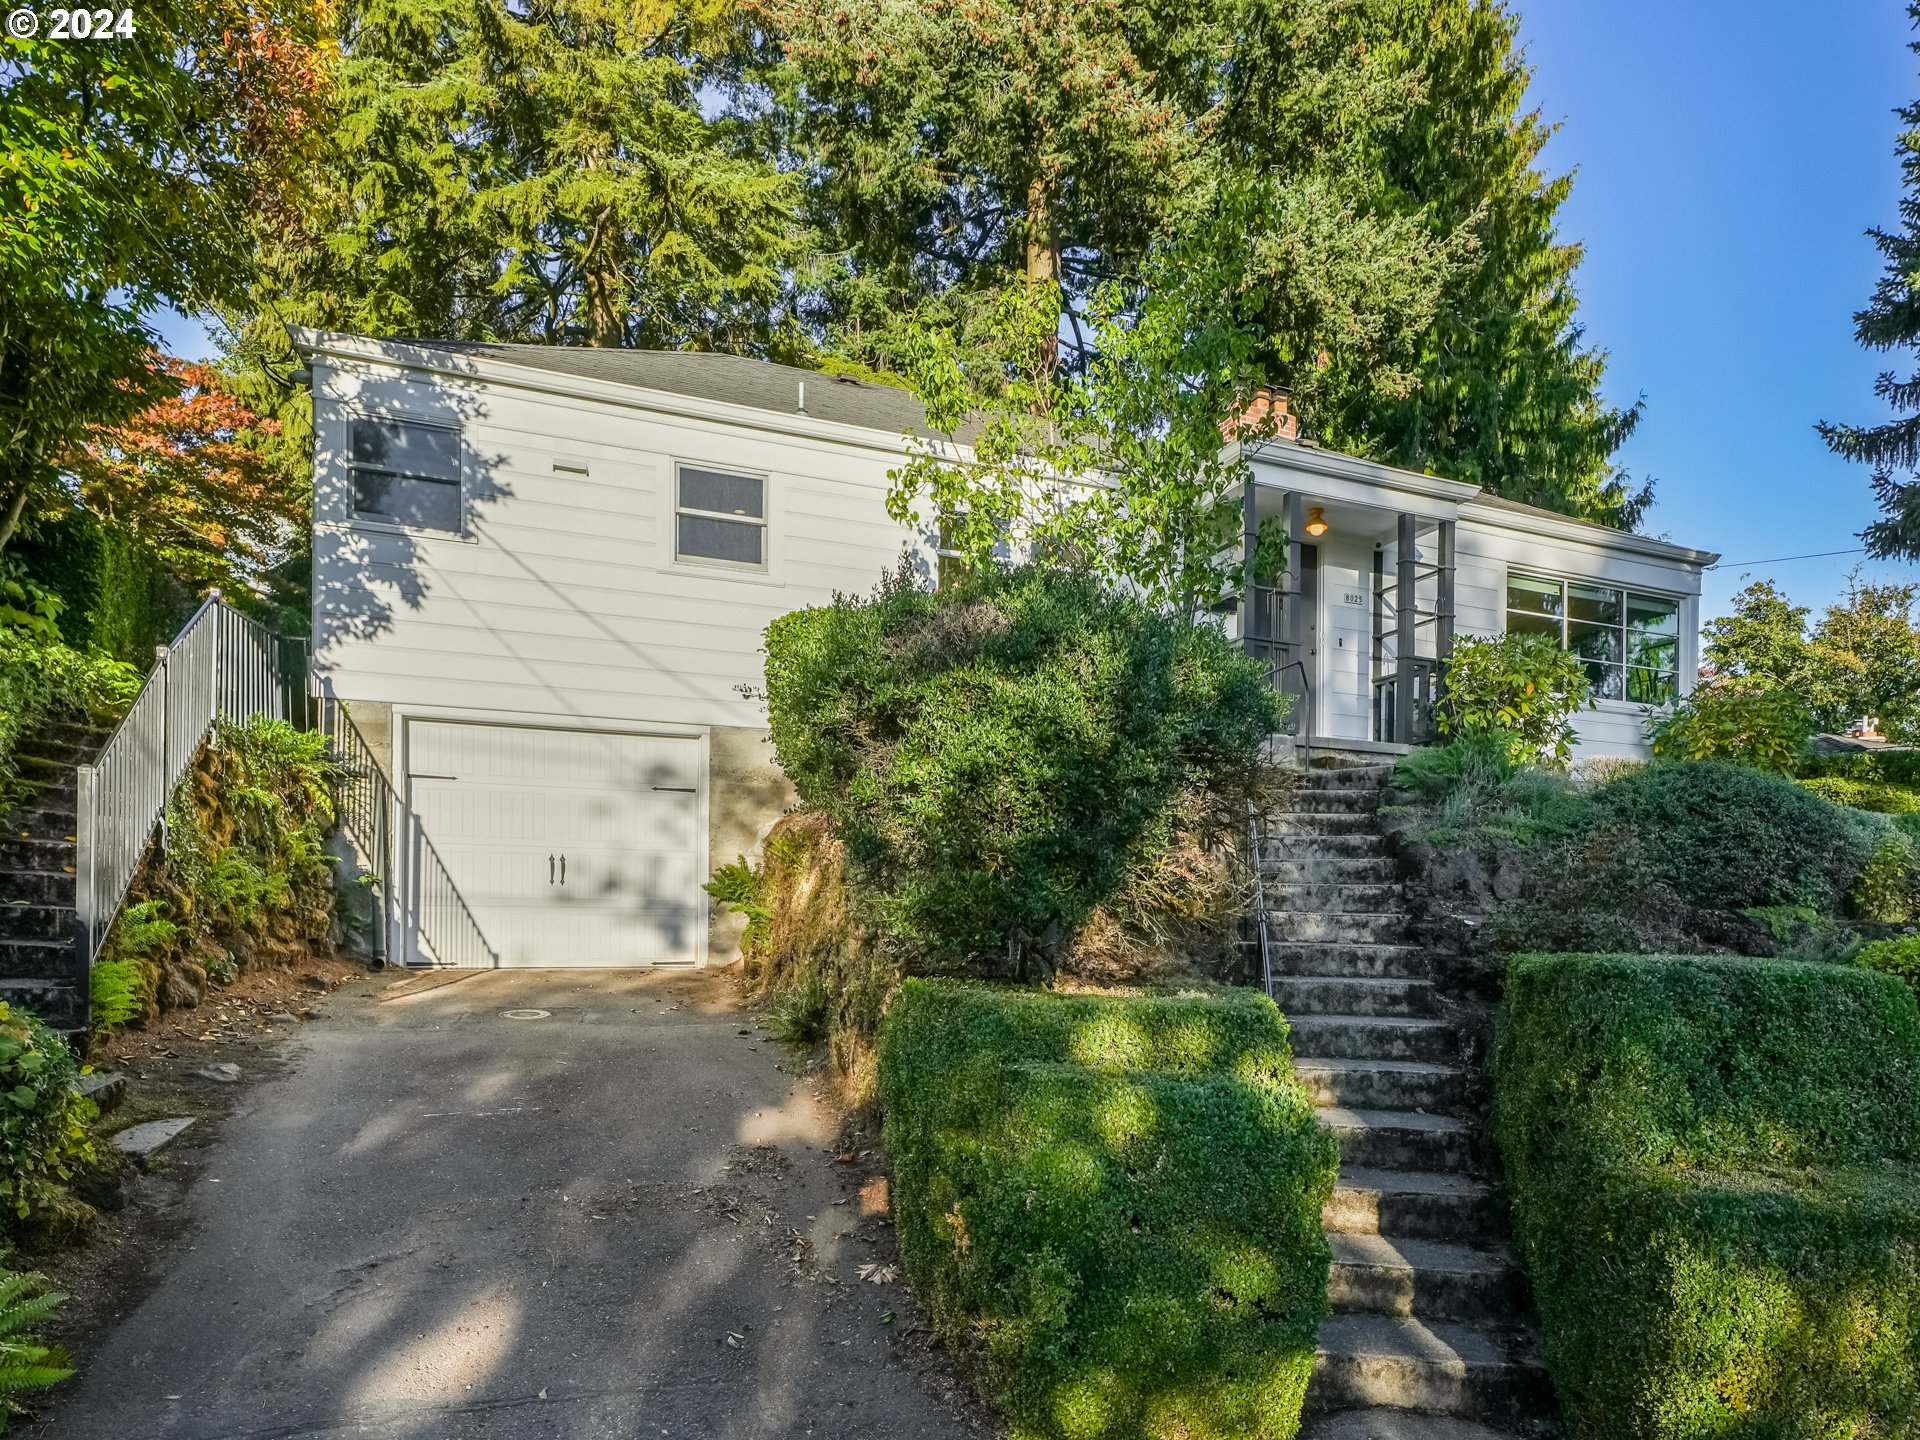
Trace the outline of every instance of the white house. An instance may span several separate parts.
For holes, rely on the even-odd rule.
[[[934,569],[932,545],[887,518],[884,494],[924,417],[913,397],[889,387],[730,356],[381,340],[302,330],[295,340],[311,366],[315,432],[313,651],[317,687],[344,702],[393,779],[411,845],[428,840],[501,963],[516,965],[699,965],[728,958],[738,933],[700,890],[713,868],[752,848],[793,797],[765,739],[760,637],[777,615],[871,588],[907,547]],[[1586,657],[1602,700],[1580,723],[1583,755],[1643,754],[1646,706],[1687,690],[1696,669],[1700,573],[1716,556],[1498,500],[1468,486],[1276,439],[1253,447],[1248,520],[1286,516],[1294,550],[1283,588],[1255,591],[1230,622],[1295,700],[1301,744],[1393,751],[1422,736],[1434,677],[1455,633],[1545,632]],[[392,953],[417,963],[438,959],[416,896],[398,895]]]

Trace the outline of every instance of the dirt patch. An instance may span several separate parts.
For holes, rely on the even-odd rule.
[[[106,1173],[80,1190],[100,1216],[79,1245],[58,1251],[17,1250],[8,1262],[16,1269],[41,1271],[68,1299],[43,1332],[78,1358],[92,1354],[107,1331],[137,1307],[183,1249],[194,1244],[186,1203],[223,1121],[261,1080],[284,1072],[287,1062],[278,1050],[303,1024],[351,1006],[368,1004],[384,982],[358,963],[314,957],[288,966],[244,973],[228,986],[209,986],[196,1009],[166,1011],[140,1028],[122,1031],[94,1045],[86,1061],[96,1073],[119,1072],[127,1077],[126,1095],[95,1127]],[[191,1116],[196,1122],[181,1137],[140,1165],[120,1158],[106,1137],[145,1120]],[[195,1073],[219,1065],[238,1066],[239,1079],[224,1083]],[[41,1415],[57,1407],[59,1394],[33,1407]]]

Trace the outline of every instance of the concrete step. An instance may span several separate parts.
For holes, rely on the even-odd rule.
[[[1262,869],[1263,878],[1270,884],[1330,885],[1335,884],[1393,884],[1398,878],[1396,866],[1392,860],[1380,856],[1368,857],[1319,856],[1308,858],[1268,855]]]
[[[113,727],[82,720],[55,719],[42,722],[35,732],[35,740],[42,739],[55,746],[71,746],[89,751],[95,757],[113,733]],[[30,743],[26,748],[36,749],[41,748]]]
[[[0,893],[17,902],[49,904],[71,907],[75,904],[75,876],[71,868],[51,871],[0,870]]]
[[[1302,785],[1292,791],[1274,813],[1375,814],[1382,804],[1382,791],[1377,787],[1348,787],[1330,788]]]
[[[1323,1227],[1331,1234],[1377,1234],[1452,1241],[1484,1240],[1502,1237],[1506,1232],[1505,1210],[1492,1187],[1458,1173],[1390,1170],[1342,1165],[1334,1191],[1322,1212]]]
[[[1444,1110],[1458,1103],[1464,1088],[1464,1073],[1455,1067],[1431,1062],[1360,1059],[1315,1058],[1296,1060],[1294,1070],[1319,1105],[1368,1109]]]
[[[1448,1022],[1433,1019],[1314,1014],[1290,1018],[1295,1056],[1343,1059],[1418,1060],[1446,1063],[1457,1057],[1457,1033]]]
[[[51,767],[72,767],[92,762],[97,756],[99,747],[90,741],[40,732],[28,738],[18,752],[17,759],[32,759]]]
[[[0,979],[19,981],[36,981],[69,976],[75,972],[76,964],[72,939],[68,936],[33,939],[0,939]]]
[[[76,809],[71,803],[49,805],[40,797],[35,797],[32,801],[9,814],[4,829],[0,832],[31,837],[73,840],[76,834]]]
[[[1316,1109],[1317,1117],[1336,1135],[1342,1164],[1372,1168],[1463,1172],[1473,1170],[1476,1161],[1473,1129],[1456,1117],[1411,1111],[1323,1106]]]
[[[71,776],[78,762],[26,753],[16,754],[15,761],[17,771],[21,779],[31,784],[38,784]]]
[[[1359,1313],[1444,1319],[1501,1319],[1522,1310],[1529,1301],[1525,1281],[1512,1253],[1503,1244],[1475,1245],[1395,1236],[1336,1234],[1328,1237],[1333,1256],[1329,1277],[1329,1300],[1337,1313]]]
[[[0,1001],[13,1007],[26,1010],[56,1029],[68,1030],[78,1023],[83,1014],[78,990],[73,984],[56,981],[12,979],[0,979]]]
[[[1404,897],[1400,886],[1395,883],[1324,883],[1295,880],[1281,881],[1262,877],[1270,912],[1349,914],[1401,913]]]
[[[1391,976],[1416,964],[1424,971],[1424,955],[1415,947],[1405,945],[1340,941],[1293,941],[1271,937],[1272,961],[1276,974],[1321,976],[1325,978]]]
[[[1369,829],[1361,832],[1305,835],[1301,834],[1277,836],[1262,847],[1271,862],[1282,863],[1289,860],[1366,859],[1387,857],[1388,851],[1385,838]]]
[[[1269,935],[1276,940],[1345,944],[1392,944],[1403,940],[1409,919],[1403,912],[1389,911],[1370,912],[1310,910],[1298,907],[1277,908],[1269,898]]]
[[[1377,817],[1371,809],[1361,810],[1313,810],[1272,812],[1265,817],[1264,840],[1271,845],[1294,843],[1312,837],[1360,834],[1372,835],[1377,833]]]
[[[66,939],[71,936],[71,925],[76,912],[72,907],[26,902],[0,901],[0,940],[21,939],[33,940]]]
[[[1497,1424],[1540,1414],[1551,1405],[1551,1386],[1531,1339],[1523,1333],[1451,1321],[1422,1321],[1401,1316],[1331,1315],[1321,1328],[1307,1405],[1316,1412],[1374,1406],[1424,1412]]]
[[[57,871],[73,867],[75,844],[64,839],[43,839],[11,835],[0,839],[0,871]]]
[[[1342,765],[1316,765],[1303,770],[1299,789],[1380,788],[1391,778],[1394,768],[1392,764],[1346,764]]]
[[[1371,1016],[1407,1018],[1432,1016],[1438,1012],[1438,1001],[1430,980],[1413,978],[1354,978],[1346,976],[1302,976],[1287,973],[1275,977],[1272,998],[1289,1017],[1311,1014]]]
[[[1299,1440],[1519,1440],[1515,1432],[1494,1429],[1474,1421],[1422,1413],[1371,1408],[1346,1410],[1309,1419],[1300,1433]]]

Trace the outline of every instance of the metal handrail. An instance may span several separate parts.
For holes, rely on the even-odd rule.
[[[1249,800],[1249,853],[1255,881],[1255,902],[1257,933],[1261,960],[1263,992],[1271,999],[1273,994],[1273,981],[1269,917],[1270,913],[1264,887],[1264,858],[1260,835],[1260,818],[1256,807]]]
[[[390,923],[390,906],[394,896],[394,817],[402,811],[389,777],[343,702],[330,695],[320,700],[320,728],[328,738],[343,771],[336,797],[343,825],[365,857],[378,890],[375,959],[385,961]],[[410,912],[412,930],[424,943],[435,964],[455,968],[497,968],[501,962],[416,817],[407,814],[409,874],[397,896]]]
[[[162,828],[169,800],[216,721],[271,717],[304,724],[304,655],[295,666],[286,651],[302,643],[282,636],[228,606],[214,590],[169,645],[156,648],[156,663],[135,699],[93,763],[77,767],[74,941],[82,996],[89,994],[90,967],[120,910],[149,843]]]

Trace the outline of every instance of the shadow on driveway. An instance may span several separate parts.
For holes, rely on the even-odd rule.
[[[586,1440],[590,1437],[957,1437],[981,1434],[979,1419],[939,1400],[891,1347],[913,1313],[903,1284],[862,1284],[855,1266],[886,1255],[887,1238],[852,1199],[866,1169],[834,1161],[835,1118],[738,1007],[725,977],[697,973],[505,971],[397,993],[302,1029],[288,1073],[258,1087],[212,1148],[194,1199],[195,1246],[105,1344],[42,1433],[79,1440],[262,1440],[367,1435],[402,1440]]]

